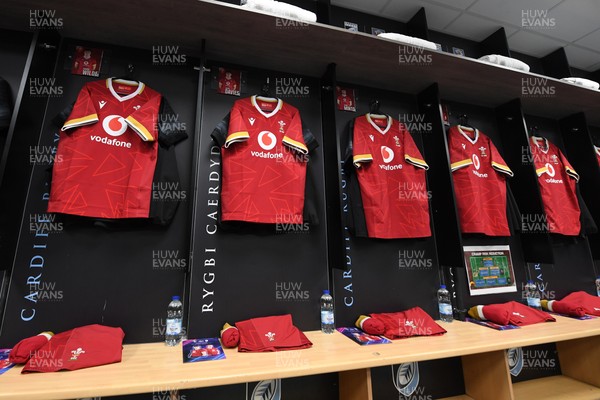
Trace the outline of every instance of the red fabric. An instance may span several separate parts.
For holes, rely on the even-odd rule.
[[[361,326],[362,330],[369,334],[376,335],[381,335],[385,333],[385,326],[383,322],[379,319],[373,318],[371,317],[364,320]]]
[[[581,230],[580,217],[580,210],[576,193],[576,184],[579,177],[567,159],[557,146],[545,139],[530,137],[530,146],[541,194],[549,231],[565,235],[577,236]]]
[[[600,297],[591,295],[583,291],[578,291],[570,294],[565,297],[559,302],[557,301],[553,303],[553,309],[557,312],[561,312],[556,310],[556,304],[559,303],[564,306],[564,305],[571,306],[577,306],[582,308],[586,314],[597,316],[600,316]]]
[[[404,338],[414,336],[426,336],[439,335],[447,332],[440,326],[424,311],[419,307],[415,307],[408,310],[400,312],[390,313],[370,314],[372,318],[381,321],[385,327],[385,331],[384,336],[390,339]]]
[[[23,364],[27,362],[32,356],[35,352],[48,343],[48,337],[41,334],[35,336],[24,339],[17,343],[12,349],[9,355],[9,362],[17,364]]]
[[[386,239],[427,237],[431,236],[429,208],[425,171],[428,167],[406,126],[388,116],[384,119],[366,114],[355,119],[354,124],[352,150],[353,161],[358,179],[360,188],[368,234],[369,237]]]
[[[586,310],[576,302],[572,303],[568,301],[548,301],[548,309],[553,312],[570,316],[579,317],[586,315]]]
[[[291,314],[256,318],[235,323],[239,330],[240,336],[240,342],[238,347],[238,351],[243,352],[266,352],[310,348],[312,344],[304,334],[303,332],[293,325]]]
[[[135,87],[136,91],[126,96],[118,96],[119,87],[132,87],[110,78],[106,80],[87,82],[81,90],[70,115],[61,130],[52,175],[52,185],[47,212],[52,212],[102,218],[148,218],[152,191],[152,181],[156,165],[158,150],[158,116],[161,98],[159,93],[141,83]]]
[[[449,129],[448,136],[448,143],[453,181],[461,230],[464,233],[481,233],[491,236],[511,236],[506,215],[506,178],[513,175],[492,141],[483,132],[460,126],[454,126]]]
[[[521,326],[529,325],[542,322],[555,321],[555,318],[546,312],[537,310],[520,303],[513,301],[501,304],[495,304],[484,306],[482,309],[484,319],[502,325],[507,325],[509,324]]]
[[[230,327],[222,331],[221,336],[222,345],[228,348],[232,348],[237,346],[240,340],[240,336],[239,331],[236,327]]]
[[[122,353],[122,344],[124,333],[121,328],[115,328],[95,324],[77,328],[55,335],[46,345],[39,349],[23,368],[22,373],[29,372],[51,372],[63,370],[75,370],[95,366],[120,362]]]

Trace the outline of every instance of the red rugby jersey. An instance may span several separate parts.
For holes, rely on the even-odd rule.
[[[545,138],[533,136],[530,139],[530,145],[533,161],[537,175],[545,213],[547,218],[549,232],[567,235],[576,236],[581,232],[580,210],[576,192],[576,184],[580,177],[563,154],[556,146]]]
[[[157,119],[161,102],[161,95],[142,83],[109,79],[86,83],[80,92],[70,115],[62,127],[53,169],[52,182],[48,211],[92,217],[107,218],[147,218],[149,214],[153,177],[156,165],[158,129]]]
[[[429,168],[415,144],[410,133],[403,124],[389,116],[366,114],[355,119],[352,142],[352,155],[358,178],[366,223],[369,237],[390,239],[397,238],[414,238],[431,236],[428,196],[424,171]]]
[[[479,130],[461,126],[454,126],[449,129],[448,140],[451,167],[461,230],[464,233],[481,233],[491,236],[510,236],[506,213],[507,204],[506,189],[506,176],[514,175],[501,156],[491,140]]]
[[[221,220],[226,221],[241,221],[261,223],[278,223],[299,224],[303,223],[303,214],[306,171],[309,148],[303,136],[301,117],[298,109],[278,99],[253,96],[235,101],[230,113],[229,129],[226,138],[214,137],[221,146],[222,165]]]

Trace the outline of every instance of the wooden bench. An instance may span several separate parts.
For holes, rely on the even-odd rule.
[[[497,399],[542,398],[587,399],[600,399],[600,318],[581,321],[557,316],[557,322],[540,324],[507,331],[497,331],[466,322],[440,323],[449,333],[436,337],[418,337],[397,341],[384,345],[360,346],[337,332],[328,336],[318,331],[306,333],[315,346],[305,350],[270,353],[238,353],[236,349],[226,349],[226,360],[183,364],[181,346],[167,347],[162,343],[124,345],[122,363],[69,372],[21,374],[21,367],[16,367],[0,376],[0,399],[20,400],[45,399],[71,399],[83,397],[107,396],[154,392],[161,392],[251,382],[267,379],[284,378],[339,372],[341,400],[361,400],[372,399],[370,368],[414,361],[421,361],[462,356],[466,394],[453,399]],[[556,342],[563,376],[559,376],[512,384],[505,349]]]

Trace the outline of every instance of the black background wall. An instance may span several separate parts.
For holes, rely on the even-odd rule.
[[[24,212],[2,328],[1,343],[4,347],[10,347],[22,338],[47,330],[59,332],[78,326],[95,323],[122,327],[126,334],[125,343],[156,341],[163,340],[166,307],[172,295],[183,295],[188,251],[189,222],[187,201],[182,200],[176,216],[171,225],[166,228],[136,224],[105,228],[96,226],[84,219],[58,217],[40,225],[40,220],[45,220],[49,185],[49,164],[42,162],[34,165]],[[197,75],[190,60],[185,66],[154,66],[151,52],[89,43],[93,47],[108,49],[102,78],[124,75],[129,62],[135,66],[134,76],[167,97],[176,112],[181,123],[186,124],[190,132],[190,138],[176,147],[182,184],[176,191],[190,194],[190,169],[194,139],[193,124],[195,114]],[[64,68],[73,46],[82,42],[64,40],[56,66],[54,88],[63,88],[58,95],[50,97],[44,117],[43,132],[29,131],[37,149],[56,146],[58,128],[52,125],[51,119],[75,100],[84,82],[95,79],[72,75]],[[28,152],[17,155],[29,160]],[[175,261],[166,267],[165,259]],[[46,78],[53,77],[50,71]]]

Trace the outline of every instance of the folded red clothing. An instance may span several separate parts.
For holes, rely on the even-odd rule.
[[[293,325],[291,314],[286,315],[255,318],[235,323],[235,325],[239,331],[240,339],[238,350],[240,352],[264,352],[299,349],[309,348],[313,345],[304,334],[303,332]]]
[[[556,319],[546,312],[535,309],[514,301],[500,304],[482,305],[476,307],[477,315],[478,318],[484,320],[488,320],[500,325],[506,325],[510,324],[514,325],[523,326],[541,322],[554,321]]]
[[[22,340],[15,345],[11,350],[9,354],[9,362],[17,364],[23,364],[27,362],[38,350],[48,343],[48,341],[52,338],[53,334],[52,332],[44,332],[34,336],[30,337]]]
[[[385,327],[384,336],[390,339],[406,338],[413,336],[426,336],[439,335],[447,332],[439,325],[423,310],[419,307],[415,307],[405,311],[399,312],[370,314],[371,318],[381,321]]]
[[[548,301],[548,309],[555,312],[568,315],[580,317],[586,314],[596,316],[600,316],[600,297],[592,295],[583,291],[577,291],[579,292],[574,292],[566,296],[561,300],[556,300]]]
[[[23,368],[22,373],[29,372],[52,372],[62,370],[73,370],[113,363],[120,362],[122,354],[122,343],[124,336],[122,329],[94,324],[77,328],[57,334],[34,354]]]

